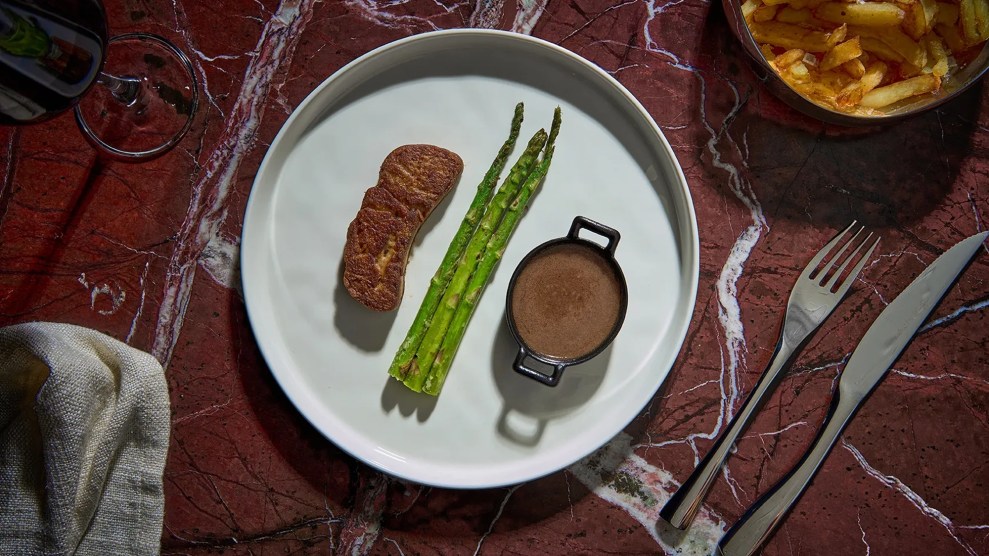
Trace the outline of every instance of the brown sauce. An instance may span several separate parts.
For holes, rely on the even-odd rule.
[[[563,243],[545,249],[530,260],[518,275],[512,294],[512,312],[517,332],[522,341],[538,354],[561,359],[574,359],[591,353],[606,341],[620,317],[622,294],[621,285],[616,272],[598,249],[577,243]]]

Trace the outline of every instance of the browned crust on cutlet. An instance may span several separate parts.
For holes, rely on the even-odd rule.
[[[349,227],[344,252],[344,285],[355,300],[374,310],[387,311],[397,309],[404,291],[405,272],[411,247],[421,226],[457,182],[463,170],[463,160],[455,153],[433,145],[415,144],[401,146],[389,153],[382,163],[377,184],[366,191],[359,211]]]

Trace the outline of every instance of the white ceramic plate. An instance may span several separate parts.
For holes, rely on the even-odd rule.
[[[650,400],[669,372],[685,335],[695,299],[698,269],[698,238],[693,208],[683,174],[668,143],[648,113],[619,83],[591,63],[562,48],[527,36],[498,31],[450,30],[414,36],[376,49],[336,72],[304,100],[274,140],[257,175],[246,212],[242,242],[242,270],[246,302],[252,327],[271,372],[300,412],[329,439],[353,455],[389,474],[434,486],[481,488],[522,482],[559,470],[593,451],[622,430]],[[432,276],[482,177],[506,136],[514,105],[525,102],[525,121],[512,163],[536,128],[549,126],[555,106],[562,106],[563,123],[550,173],[519,226],[476,311],[440,397],[413,393],[387,375],[389,363],[406,333]],[[547,388],[510,370],[516,348],[504,320],[506,285],[518,261],[540,242],[566,234],[575,215],[582,215],[618,229],[622,235],[616,254],[627,278],[630,300],[625,324],[612,346],[594,360],[567,370],[559,387]],[[364,191],[375,183],[381,161],[395,146],[427,142],[456,151],[466,163],[461,182],[421,229],[408,267],[404,301],[397,313],[374,313],[352,300],[340,282],[346,230],[360,205]]]

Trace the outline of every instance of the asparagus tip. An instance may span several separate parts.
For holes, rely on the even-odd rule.
[[[554,111],[553,122],[552,120],[551,129],[548,142],[549,144],[553,144],[559,132],[561,126],[562,120],[562,113],[561,109],[558,105]]]

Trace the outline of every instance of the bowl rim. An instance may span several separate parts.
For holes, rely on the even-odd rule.
[[[568,237],[564,236],[546,241],[529,251],[517,265],[510,279],[506,293],[506,321],[512,335],[518,344],[533,358],[545,364],[571,366],[585,362],[595,357],[605,350],[616,338],[625,320],[629,299],[627,282],[622,269],[615,256],[593,241],[578,237]],[[525,269],[538,257],[550,249],[564,245],[578,245],[593,252],[607,263],[617,280],[620,294],[618,314],[606,338],[592,349],[575,357],[558,357],[544,353],[532,347],[524,338],[518,328],[515,313],[514,293],[518,280]]]

